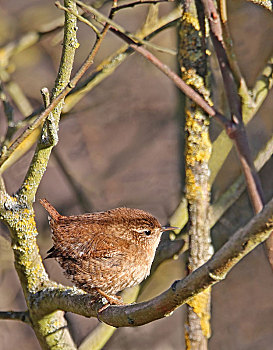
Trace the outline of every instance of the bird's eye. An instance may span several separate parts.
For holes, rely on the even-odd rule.
[[[151,230],[145,230],[144,232],[146,236],[149,236],[151,234]]]

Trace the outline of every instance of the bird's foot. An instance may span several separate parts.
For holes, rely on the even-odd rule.
[[[107,303],[101,307],[98,311],[98,313],[102,312],[104,310],[110,305],[124,305],[123,301],[121,296],[113,296],[109,295],[98,288],[96,288],[96,290],[102,297],[106,299]]]

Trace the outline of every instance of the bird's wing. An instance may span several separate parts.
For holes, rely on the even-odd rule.
[[[81,265],[81,260],[92,260],[98,261],[102,260],[104,261],[111,258],[119,258],[123,255],[119,248],[122,243],[124,248],[124,242],[121,242],[120,238],[106,234],[102,232],[95,234],[88,234],[81,232],[83,234],[76,234],[75,231],[73,236],[58,237],[58,240],[54,240],[54,246],[48,251],[49,255],[45,258],[54,258],[61,257],[66,259],[70,259],[76,261]]]

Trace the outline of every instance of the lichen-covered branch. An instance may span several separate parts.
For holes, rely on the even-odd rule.
[[[43,349],[52,349],[57,348],[58,344],[63,344],[63,349],[75,349],[74,343],[66,327],[66,321],[63,316],[63,312],[53,310],[52,314],[41,316],[38,310],[33,311],[30,306],[30,296],[36,293],[43,288],[51,287],[57,285],[50,281],[44,268],[36,241],[37,231],[34,219],[34,212],[32,206],[38,186],[46,168],[50,153],[54,143],[48,144],[45,141],[49,133],[53,133],[56,139],[59,118],[62,106],[58,106],[53,112],[50,118],[50,127],[44,127],[41,137],[23,184],[15,196],[10,196],[4,191],[1,192],[0,201],[0,214],[3,221],[9,228],[11,233],[12,247],[14,253],[15,265],[22,287],[28,308],[32,326]],[[62,59],[58,76],[53,94],[53,99],[63,88],[63,84],[68,84],[73,64],[74,53],[77,46],[72,44],[76,41],[76,20],[73,15],[67,14],[65,18],[65,30]],[[65,1],[67,6],[75,6],[74,2],[70,0]],[[49,129],[53,125],[52,131]]]
[[[58,128],[60,116],[64,100],[61,100],[48,117],[51,124],[44,127],[40,141],[37,146],[32,162],[22,185],[18,192],[18,196],[29,204],[33,202],[35,197],[36,192],[46,168],[52,149],[58,141]],[[56,98],[70,81],[70,77],[73,66],[75,51],[78,46],[76,35],[77,27],[76,19],[74,15],[68,13],[66,15],[66,23],[64,29],[64,37],[65,39],[62,52],[61,63],[59,69],[58,74],[52,94],[52,101]],[[66,6],[76,9],[74,2],[68,2]],[[50,144],[48,144],[48,139],[50,139]]]
[[[210,237],[209,212],[210,199],[209,170],[208,163],[211,152],[211,145],[209,135],[209,116],[199,107],[188,99],[186,99],[185,116],[185,152],[185,184],[186,196],[188,204],[189,218],[188,233],[189,231],[189,256],[188,269],[190,274],[206,262],[211,256],[213,251]],[[202,22],[202,13],[201,9],[196,8],[194,2],[191,2],[188,8],[184,10],[179,31],[179,60],[182,78],[186,83],[197,91],[210,103],[210,95],[208,87],[209,79],[205,39],[206,41],[204,22]],[[208,339],[210,335],[210,291],[208,288],[206,291],[192,298],[187,307],[187,322],[185,326],[185,341],[187,349],[206,349]]]
[[[51,103],[24,132],[15,139],[0,160],[0,168],[7,162],[12,155],[28,137],[32,134],[33,130],[38,128],[52,112],[51,130],[51,137],[54,141],[52,147],[57,143],[57,132],[61,109],[62,108],[64,99],[69,92],[74,88],[80,79],[93,63],[96,55],[109,28],[109,24],[106,24],[104,27],[100,36],[96,41],[90,53],[80,68],[71,80],[65,81],[66,77],[65,65],[60,68],[56,82],[56,86],[53,90]],[[35,182],[33,185],[37,189],[38,179],[34,175],[36,174],[39,178],[39,171],[37,174],[37,169],[30,167],[23,184],[19,192],[23,195],[29,191],[32,193],[36,191],[29,187],[33,186],[29,180],[32,178]],[[70,40],[69,45],[71,46],[70,49],[75,50],[79,46],[77,41],[75,38]],[[67,64],[75,54],[69,56],[67,49],[67,53],[63,53],[62,60],[63,58]],[[41,142],[45,141],[46,147],[50,155],[50,148],[48,145],[48,140],[42,137]],[[70,27],[70,34],[74,31],[76,34],[77,27],[75,25]],[[69,15],[76,19],[74,15],[70,12],[66,12],[66,17]],[[43,174],[45,169],[41,163],[40,167]],[[62,74],[64,74],[64,79],[62,80]],[[37,151],[34,156],[34,159],[37,155]],[[74,2],[72,6],[76,6]],[[69,9],[69,5],[65,7]],[[33,201],[34,197],[29,201]],[[41,151],[42,153],[42,147],[40,147]]]
[[[272,11],[272,1],[270,0],[248,0],[248,1],[261,6],[265,8],[270,11]]]
[[[42,123],[50,112],[59,101],[54,100],[54,105],[52,105],[41,114],[38,118],[32,115],[16,124],[15,131],[24,126],[31,125],[31,127],[25,131],[23,135],[17,140],[7,149],[7,153],[3,153],[0,162],[0,172],[2,173],[18,160],[23,155],[29,150],[38,139],[41,132]],[[62,112],[65,113],[69,112],[83,97],[103,80],[115,71],[115,69],[134,51],[126,45],[123,45],[118,51],[105,60],[95,69],[93,74],[76,87],[66,98],[66,102],[63,108]],[[153,35],[166,28],[169,24],[174,25],[180,14],[180,9],[178,7],[152,25],[146,26],[135,34],[137,37],[149,39]],[[15,96],[21,96],[19,99],[21,103],[23,99],[17,88]],[[66,88],[66,92],[62,95],[65,96],[73,88]],[[33,109],[26,108],[31,113]]]

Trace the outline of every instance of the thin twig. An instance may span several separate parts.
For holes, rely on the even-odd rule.
[[[109,28],[109,25],[106,25],[100,37],[96,41],[91,52],[74,77],[66,86],[51,102],[51,103],[37,118],[23,133],[16,138],[0,160],[0,168],[10,156],[30,134],[44,122],[47,117],[54,109],[59,103],[75,86],[79,80],[83,75],[90,67],[93,63],[94,59],[105,36]]]
[[[68,94],[63,110],[64,113],[69,112],[74,105],[90,90],[109,75],[114,69],[118,67],[127,56],[135,51],[126,45],[125,45],[113,55],[101,65],[99,65],[90,78],[82,82],[79,87],[73,89],[72,94]],[[2,173],[13,164],[36,142],[40,132],[40,128],[33,128],[21,144],[16,147],[1,167],[1,171]],[[152,25],[155,29],[152,33],[152,28],[141,31],[136,34],[137,37],[146,37],[145,40],[149,39],[161,31],[177,22],[180,12],[179,6],[169,14],[159,19],[157,24]],[[18,121],[13,129],[16,131],[23,127],[31,125],[36,119],[38,114],[42,112],[42,108],[41,107],[23,120]],[[21,97],[20,101],[22,101]]]
[[[103,80],[109,76],[129,55],[135,52],[129,45],[125,44],[112,55],[100,64],[92,73],[88,78],[78,84],[72,92],[67,96],[65,105],[63,111],[65,113],[69,112],[82,98]],[[145,27],[134,35],[142,39],[148,40],[158,33],[159,33],[166,28],[175,25],[178,21],[182,10],[178,7],[171,12],[167,15],[161,18],[155,23],[151,26]]]
[[[56,161],[59,167],[69,184],[72,190],[76,197],[79,204],[84,212],[91,212],[93,208],[93,206],[91,202],[87,196],[86,197],[85,193],[78,184],[75,179],[72,175],[69,170],[56,148],[54,148],[52,152],[52,154]]]
[[[242,108],[235,81],[224,46],[223,39],[222,30],[218,13],[212,0],[201,0],[205,10],[206,15],[209,21],[211,36],[221,71],[231,113],[233,128],[231,128],[227,131],[230,138],[232,138],[236,146],[241,165],[244,172],[248,188],[250,198],[255,212],[259,212],[263,206],[263,193],[260,181],[254,166],[242,117]]]
[[[166,2],[174,2],[174,0],[142,0],[144,1],[140,0],[131,3],[118,6],[114,8],[113,8],[112,12],[115,13],[120,10],[133,7],[138,5],[147,4],[154,4]]]
[[[63,27],[63,18],[59,18],[61,19],[58,19],[58,23],[56,25],[56,20],[54,20],[54,27],[53,27],[49,24],[50,28],[48,30],[44,30],[32,32],[29,32],[24,35],[20,38],[14,41],[10,42],[5,46],[1,49],[1,63],[3,68],[3,66],[7,66],[11,57],[34,45],[44,37],[53,33],[57,31],[61,28]]]
[[[59,1],[56,1],[55,3],[56,7],[67,12],[69,12],[73,14],[73,15],[77,17],[77,19],[86,24],[90,27],[91,27],[94,32],[96,33],[97,37],[100,37],[100,33],[99,29],[97,29],[95,25],[92,24],[89,20],[82,16],[77,13],[77,12],[67,8],[61,5]]]
[[[125,30],[122,26],[114,22],[112,19],[115,13],[115,9],[117,8],[113,7],[110,13],[109,18],[105,16],[97,10],[91,6],[89,6],[81,2],[76,0],[76,3],[84,10],[93,14],[98,22],[102,24],[107,23],[116,28],[122,33],[123,33],[134,41],[140,44],[145,45],[154,49],[161,52],[168,53],[174,55],[178,54],[177,53],[176,51],[168,48],[162,47],[158,45],[137,37],[134,35]],[[89,25],[87,21],[84,22]]]
[[[166,65],[164,64],[156,57],[150,52],[143,47],[139,45],[129,38],[126,34],[122,33],[116,28],[111,27],[110,30],[120,37],[132,47],[132,48],[143,56],[158,68],[173,81],[176,86],[188,97],[193,101],[212,117],[214,117],[217,121],[223,125],[227,131],[231,126],[230,122],[219,112],[215,108],[211,106],[206,102],[202,96],[189,86],[174,72]]]
[[[253,113],[256,113],[258,109],[259,109],[265,98],[268,94],[269,90],[272,88],[273,84],[273,56],[271,56],[262,71],[258,77],[254,86],[252,90],[251,89],[251,94],[254,102]]]
[[[243,175],[239,176],[227,190],[228,191],[224,192],[216,202],[212,204],[211,208],[210,221],[210,226],[213,227],[220,218],[226,211],[241,195],[246,188],[246,184]],[[258,171],[262,168],[271,157],[273,153],[273,135],[267,143],[263,150],[260,151],[256,158],[254,162],[255,166]]]
[[[0,81],[0,100],[2,101],[4,109],[4,113],[6,117],[8,126],[7,131],[2,144],[1,147],[1,151],[4,149],[2,148],[7,146],[15,131],[16,131],[15,124],[13,117],[13,108],[9,101],[9,100],[3,88],[3,85]]]
[[[241,96],[247,103],[250,103],[251,98],[247,87],[246,82],[241,72],[233,47],[233,42],[230,33],[228,24],[227,15],[226,0],[217,0],[220,16],[221,21],[220,22],[222,27],[223,35],[223,40],[230,65],[230,66]]]
[[[156,66],[172,80],[178,88],[179,88],[191,99],[207,112],[211,116],[218,120],[226,129],[229,129],[230,125],[229,121],[219,112],[207,103],[202,96],[195,91],[189,86],[175,73],[167,66],[165,65],[151,53],[141,46],[131,38],[123,28],[112,20],[103,15],[98,11],[90,6],[88,6],[80,1],[76,0],[75,2],[80,6],[88,11],[94,15],[98,21],[107,22],[110,26],[110,30],[130,45],[134,50],[138,52]]]
[[[15,311],[1,311],[0,314],[0,319],[3,320],[12,320],[21,321],[28,324],[31,324],[28,311],[17,312]]]

